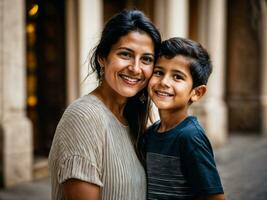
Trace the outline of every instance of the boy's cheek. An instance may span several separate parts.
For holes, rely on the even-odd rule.
[[[159,82],[158,78],[152,75],[152,76],[149,81],[148,86],[148,87],[152,88],[154,86]]]
[[[150,90],[153,84],[153,76],[149,79],[148,84],[148,90]]]
[[[148,93],[150,97],[152,94],[153,81],[152,78],[149,80],[148,87]]]

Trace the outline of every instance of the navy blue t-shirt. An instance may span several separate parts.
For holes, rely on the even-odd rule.
[[[182,200],[195,199],[197,196],[223,193],[223,189],[215,163],[211,145],[202,128],[195,117],[189,116],[174,128],[164,133],[157,133],[161,122],[157,122],[149,128],[141,139],[140,144],[141,150],[145,156],[146,163],[148,190],[148,199],[175,199]]]

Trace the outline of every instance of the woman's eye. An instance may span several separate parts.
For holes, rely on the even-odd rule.
[[[130,53],[125,51],[126,52],[120,52],[119,55],[124,58],[128,59],[131,58],[131,54]]]
[[[153,58],[150,56],[144,56],[142,59],[143,63],[148,65],[153,63]]]

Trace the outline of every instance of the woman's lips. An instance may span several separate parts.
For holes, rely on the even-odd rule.
[[[141,78],[132,77],[124,74],[120,74],[119,76],[123,79],[123,81],[127,83],[127,84],[134,85],[140,81],[141,81]]]

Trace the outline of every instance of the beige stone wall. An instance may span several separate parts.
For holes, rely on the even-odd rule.
[[[208,86],[208,90],[206,94],[202,100],[194,105],[193,104],[192,111],[193,113],[198,116],[206,131],[207,135],[214,146],[219,146],[224,144],[227,138],[228,131],[227,116],[227,107],[226,103],[224,99],[225,91],[225,67],[226,69],[225,60],[226,59],[225,54],[226,28],[226,1],[216,0],[209,1],[205,0],[199,0],[198,15],[198,41],[207,49],[210,54],[213,65],[213,71],[209,79]]]
[[[234,1],[229,1],[228,8],[228,25],[227,56],[228,60],[227,67],[227,83],[226,87],[227,91],[227,101],[229,108],[229,116],[228,114],[229,128],[230,132],[236,132],[259,133],[261,128],[260,88],[261,82],[260,74],[261,66],[261,41],[259,33],[261,32],[260,27],[260,11],[258,5],[257,7],[258,0],[254,1],[248,1],[236,0]]]
[[[261,81],[262,79],[261,86],[261,130],[264,135],[267,136],[267,90],[267,44],[267,1],[261,1],[261,19],[262,17],[261,26],[262,26],[261,37],[262,42],[261,45],[261,52],[262,50],[261,56],[262,54],[261,61]]]
[[[31,125],[25,115],[25,98],[26,94],[25,83],[25,24],[24,1],[16,0],[0,0],[0,71],[0,144],[1,142],[0,151],[1,155],[0,160],[1,169],[0,173],[1,183],[5,186],[10,186],[25,181],[31,180],[32,166],[32,144]]]
[[[102,1],[96,0],[79,0],[78,2],[79,26],[78,24],[79,30],[79,51],[79,69],[80,75],[79,73],[80,80],[79,78],[80,84],[80,96],[87,94],[97,87],[98,83],[95,74],[90,75],[86,80],[85,78],[88,74],[88,55],[91,49],[95,47],[100,38],[100,36],[102,29],[103,21],[102,17],[103,15],[102,10],[103,4],[102,6]]]

